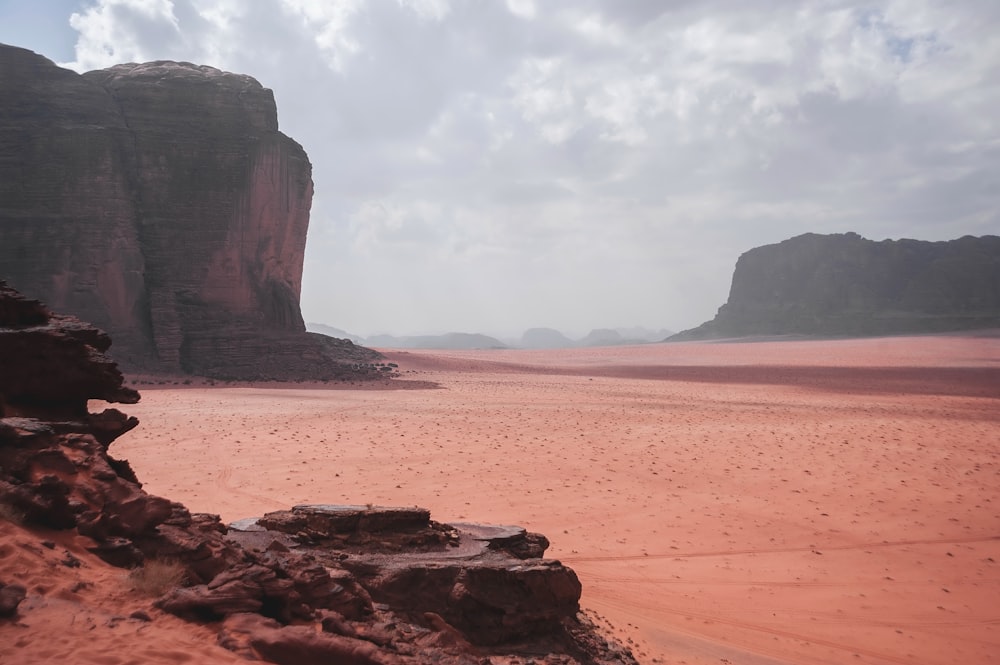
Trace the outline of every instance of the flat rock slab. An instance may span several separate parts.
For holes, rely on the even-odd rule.
[[[430,511],[419,507],[407,508],[322,504],[318,505],[298,505],[287,511],[276,511],[259,518],[259,524],[265,528],[291,534],[303,534],[318,540],[363,533],[376,534],[390,532],[399,534],[412,533],[431,528]]]

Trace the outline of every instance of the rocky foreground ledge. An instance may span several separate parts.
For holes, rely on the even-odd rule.
[[[518,527],[435,523],[426,509],[365,506],[300,506],[225,526],[216,515],[190,513],[183,505],[145,493],[128,463],[109,456],[108,445],[139,422],[115,409],[89,414],[87,399],[134,404],[140,395],[123,386],[122,376],[105,353],[111,341],[104,333],[73,318],[54,315],[38,302],[26,299],[0,281],[0,507],[27,526],[75,530],[93,543],[88,549],[113,566],[142,569],[164,564],[178,571],[178,581],[152,602],[159,608],[190,620],[217,626],[219,644],[247,658],[288,664],[518,663],[603,664],[636,662],[629,651],[601,636],[579,611],[580,583],[573,571],[556,561],[542,559],[548,540]],[[15,580],[0,580],[0,616],[14,616],[26,589]]]

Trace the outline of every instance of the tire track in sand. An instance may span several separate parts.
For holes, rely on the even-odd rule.
[[[561,560],[570,563],[630,561],[643,560],[701,558],[710,557],[767,554],[776,554],[819,551],[819,546],[806,546],[802,547],[704,551],[698,552],[685,552],[653,554],[641,554],[605,556],[560,556]],[[1000,540],[1000,536],[976,536],[974,537],[912,540],[890,541],[844,545],[826,545],[821,548],[826,551],[846,551],[921,545],[954,544],[986,542]]]

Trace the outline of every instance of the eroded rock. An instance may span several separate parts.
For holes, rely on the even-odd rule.
[[[330,566],[340,566],[351,572],[374,601],[411,615],[418,624],[429,613],[439,617],[462,632],[473,643],[487,645],[513,641],[560,629],[560,622],[578,613],[581,586],[574,572],[557,562],[540,559],[549,542],[542,536],[528,533],[521,527],[468,524],[445,525],[431,521],[429,511],[421,508],[319,505],[298,507],[242,522],[229,538],[244,544],[259,543],[293,533],[299,540],[291,546]]]

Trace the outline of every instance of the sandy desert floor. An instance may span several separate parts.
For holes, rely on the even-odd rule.
[[[389,352],[404,374],[394,390],[259,387],[144,389],[142,403],[126,409],[143,423],[112,446],[112,454],[129,459],[148,490],[233,520],[301,503],[370,503],[427,506],[435,519],[520,524],[551,538],[550,555],[574,567],[584,583],[584,606],[600,615],[644,663],[851,663],[965,664],[1000,662],[1000,343],[997,337],[915,337],[866,340],[681,344],[556,351]]]

